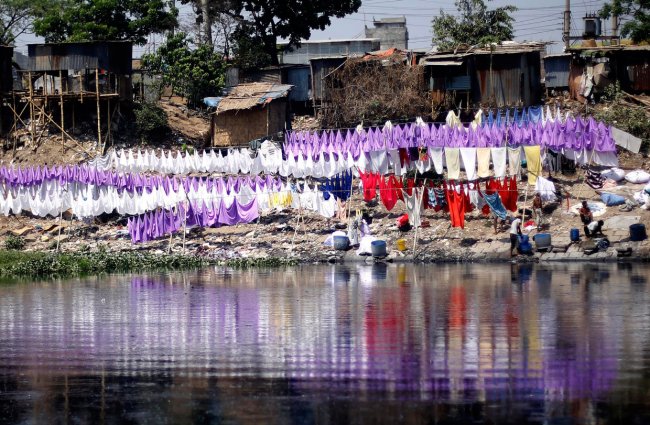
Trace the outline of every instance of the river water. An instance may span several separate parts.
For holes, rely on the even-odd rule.
[[[600,265],[563,264],[550,267],[535,265],[405,265],[313,266],[263,271],[211,268],[193,272],[140,275],[116,275],[98,278],[0,285],[0,423],[215,423],[234,424],[455,423],[650,424],[650,266],[622,264]]]

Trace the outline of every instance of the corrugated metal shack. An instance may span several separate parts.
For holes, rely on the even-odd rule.
[[[43,94],[52,94],[59,90],[69,93],[78,93],[82,91],[95,92],[96,88],[95,71],[98,75],[100,94],[119,94],[120,100],[131,99],[132,49],[132,43],[120,41],[95,42],[32,44],[28,45],[29,65],[27,69],[32,75],[41,75],[45,73],[53,77],[53,81],[42,81]],[[63,85],[59,80],[60,75],[63,80]]]
[[[570,91],[573,98],[579,100],[584,100],[584,79],[589,76],[593,77],[596,92],[601,91],[612,82],[618,81],[622,90],[631,93],[650,93],[650,46],[621,45],[619,46],[584,47],[573,47],[568,51],[571,55],[570,82]]]
[[[560,54],[548,55],[544,57],[545,85],[547,89],[563,89],[569,87],[569,78],[570,72],[571,54],[565,53]]]
[[[26,127],[30,136],[29,143],[38,144],[42,137],[59,133],[64,150],[67,140],[75,140],[75,128],[82,122],[96,122],[96,136],[103,150],[112,140],[113,119],[120,114],[121,103],[132,100],[132,43],[121,41],[33,44],[28,45],[28,60],[26,68],[20,70],[21,78],[26,83],[22,91],[13,91],[15,109],[12,108],[14,116],[14,130],[19,130],[21,125]]]
[[[334,56],[330,57],[316,58],[310,60],[311,86],[312,97],[313,105],[315,109],[321,106],[324,102],[328,102],[329,100],[328,94],[326,89],[325,78],[338,68],[343,65],[348,58],[348,56]],[[354,57],[361,57],[359,56],[351,56]]]
[[[287,84],[293,86],[288,97],[292,109],[304,110],[306,106],[310,106],[311,77],[309,65],[297,64],[291,64],[287,65],[281,65],[243,72],[239,72],[238,83],[255,83],[259,82],[277,84]]]
[[[541,54],[545,49],[545,43],[520,43],[508,42],[488,48],[476,48],[454,52],[441,52],[427,55],[418,62],[425,67],[425,76],[434,103],[448,101],[458,105],[462,100],[464,105],[491,105],[499,107],[508,106],[527,106],[540,104],[542,92],[541,79]]]
[[[216,110],[213,115],[211,129],[213,146],[242,146],[253,140],[283,132],[287,125],[287,97],[293,86],[288,85],[268,83],[251,83],[249,84],[241,84],[230,89],[227,95],[222,98],[214,98],[216,103]]]

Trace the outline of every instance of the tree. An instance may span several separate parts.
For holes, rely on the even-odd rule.
[[[44,37],[47,42],[79,41],[114,40],[128,40],[138,44],[145,44],[149,35],[155,33],[162,33],[174,29],[177,25],[178,10],[174,6],[172,0],[54,0],[46,10],[36,16],[34,23],[34,29],[36,34]]]
[[[491,43],[496,43],[513,39],[513,26],[514,18],[510,15],[518,9],[514,6],[510,5],[489,10],[484,0],[457,0],[455,4],[460,16],[450,15],[441,10],[439,16],[434,18],[432,22],[433,36],[433,44],[437,46],[439,50],[447,50],[452,49],[461,44],[484,46]]]
[[[221,56],[213,51],[210,45],[192,46],[186,34],[178,33],[169,37],[165,43],[153,54],[146,54],[142,56],[142,67],[151,75],[161,75],[163,84],[171,87],[174,92],[186,98],[189,104],[194,106],[198,105],[203,97],[218,95],[225,83],[225,65]]]
[[[263,51],[270,57],[272,65],[278,63],[277,52],[277,42],[279,38],[287,40],[290,46],[296,46],[300,44],[300,39],[309,39],[312,30],[322,30],[331,24],[331,17],[340,18],[357,11],[361,5],[361,0],[209,0],[210,14],[224,14],[233,18],[238,23],[237,32],[258,41]],[[197,0],[182,0],[186,3],[192,2],[197,4]]]
[[[2,0],[0,3],[0,45],[11,45],[21,34],[32,32],[32,17],[35,13],[39,13],[43,8],[45,4],[44,0]]]
[[[624,23],[621,29],[621,35],[624,37],[630,37],[634,43],[646,42],[650,42],[650,0],[613,0],[613,1],[605,3],[600,11],[600,16],[604,18],[610,18],[611,16],[624,17],[629,17],[628,21]]]

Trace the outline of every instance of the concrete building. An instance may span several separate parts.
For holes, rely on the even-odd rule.
[[[366,38],[380,39],[380,46],[379,50],[387,50],[391,48],[396,48],[402,50],[408,49],[408,32],[405,17],[392,17],[379,20],[373,20],[374,27],[365,27],[365,34]]]
[[[285,64],[292,64],[309,65],[310,60],[334,56],[339,57],[362,56],[368,52],[380,50],[380,43],[378,39],[348,39],[330,40],[302,41],[299,47],[286,48],[286,44],[279,44],[284,47],[280,59],[280,63]]]

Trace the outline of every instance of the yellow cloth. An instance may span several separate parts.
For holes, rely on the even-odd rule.
[[[447,168],[448,179],[453,180],[459,179],[460,173],[460,163],[459,148],[444,148]]]
[[[490,177],[490,168],[491,148],[477,148],[478,178]]]
[[[524,149],[526,158],[528,174],[528,185],[535,185],[537,180],[537,176],[541,175],[542,169],[541,155],[540,146],[525,146]]]

